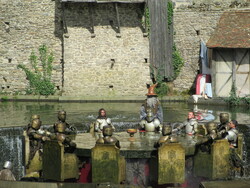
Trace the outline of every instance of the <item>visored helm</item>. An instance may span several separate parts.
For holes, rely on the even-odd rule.
[[[58,119],[63,122],[65,122],[66,118],[66,111],[59,111],[58,114]]]
[[[4,166],[3,164],[3,168],[7,169],[11,169],[12,167],[12,163],[9,161],[5,161]]]
[[[206,126],[208,133],[210,133],[214,130],[217,130],[217,127],[215,123],[213,122],[209,122],[209,124],[208,122]]]
[[[171,125],[163,125],[162,130],[162,134],[163,136],[170,135],[172,133],[172,129]]]
[[[59,142],[63,143],[65,141],[66,137],[64,134],[58,134],[56,137]]]
[[[112,136],[113,130],[111,126],[104,126],[102,131],[103,133],[104,138],[106,136]]]
[[[41,125],[41,121],[38,119],[33,119],[31,123],[31,127],[37,130],[39,129]]]
[[[40,119],[40,115],[36,114],[34,114],[31,116],[31,120],[36,119]]]
[[[64,133],[66,129],[66,124],[64,122],[60,122],[56,124],[55,127],[55,131],[60,133]]]
[[[229,114],[227,113],[220,113],[220,122],[223,123],[227,123],[229,120]]]

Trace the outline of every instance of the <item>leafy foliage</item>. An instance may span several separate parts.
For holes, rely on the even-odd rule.
[[[173,67],[174,71],[173,80],[175,80],[177,78],[181,71],[182,66],[183,68],[184,62],[184,61],[181,56],[178,50],[177,51],[175,44],[173,47],[173,52],[172,56],[173,60],[172,59],[173,63]]]
[[[54,59],[53,54],[48,52],[48,47],[47,49],[46,45],[43,45],[39,47],[39,57],[37,56],[36,55],[34,51],[30,54],[29,61],[31,65],[32,69],[33,70],[29,70],[25,65],[21,64],[20,63],[17,67],[23,70],[25,73],[29,82],[29,87],[26,91],[26,94],[32,94],[49,95],[53,95],[55,92],[55,86],[53,82],[52,84],[51,78],[52,72],[53,66],[52,68],[52,63]]]
[[[237,96],[237,89],[234,82],[233,82],[230,93],[228,98],[225,99],[226,102],[231,106],[237,106],[241,103],[239,102],[242,102],[249,106],[250,104],[250,95],[244,96],[246,97],[241,97]]]
[[[169,90],[168,86],[166,84],[164,81],[165,80],[164,75],[164,69],[162,68],[158,69],[157,73],[155,70],[154,70],[152,66],[150,66],[152,77],[155,78],[156,83],[158,83],[156,88],[155,90],[158,96],[161,97],[166,96],[168,94]]]

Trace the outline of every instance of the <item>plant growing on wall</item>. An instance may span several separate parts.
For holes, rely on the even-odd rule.
[[[21,64],[20,63],[17,67],[23,70],[25,73],[29,82],[29,87],[26,91],[26,94],[30,94],[49,95],[53,95],[55,92],[55,87],[54,82],[53,84],[51,80],[52,70],[52,63],[54,59],[53,54],[48,52],[48,47],[47,49],[46,45],[41,45],[38,50],[39,52],[39,57],[36,55],[34,51],[30,54],[29,61],[31,65],[31,70],[26,67],[25,65]]]
[[[250,95],[246,95],[245,97],[241,97],[237,96],[237,89],[235,85],[235,82],[233,82],[232,85],[231,90],[229,94],[229,97],[224,99],[230,106],[237,106],[241,103],[239,102],[242,102],[247,105],[249,106],[250,104]]]
[[[173,52],[172,56],[173,60],[172,59],[174,72],[173,79],[174,81],[177,78],[181,71],[182,66],[183,68],[184,62],[184,61],[181,56],[179,52],[176,48],[175,43],[173,46]]]

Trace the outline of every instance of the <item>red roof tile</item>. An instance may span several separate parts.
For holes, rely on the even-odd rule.
[[[207,47],[212,48],[250,48],[250,10],[245,10],[247,11],[241,11],[227,12],[223,13],[216,28],[214,33],[210,38],[207,43]]]

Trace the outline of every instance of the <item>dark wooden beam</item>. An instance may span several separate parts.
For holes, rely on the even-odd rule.
[[[88,3],[88,7],[90,19],[90,23],[91,27],[90,31],[91,33],[91,37],[94,38],[96,36],[94,30],[94,24],[93,9],[93,3]]]
[[[115,9],[117,21],[118,26],[117,27],[117,35],[115,36],[120,37],[121,37],[120,26],[120,19],[119,14],[118,3],[116,3],[114,4],[115,8]]]

